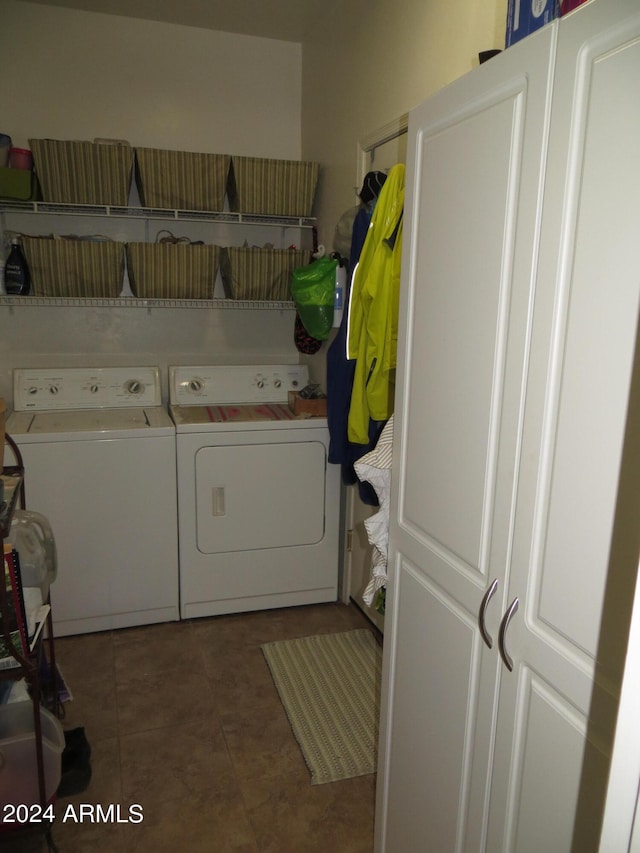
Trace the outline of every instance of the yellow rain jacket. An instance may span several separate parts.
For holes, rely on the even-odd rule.
[[[398,308],[402,246],[402,219],[404,198],[405,164],[398,164],[391,169],[377,201],[359,261],[352,278],[347,345],[347,358],[356,360],[355,372],[348,419],[348,438],[351,443],[369,444],[369,420],[385,421],[393,412],[398,320]]]

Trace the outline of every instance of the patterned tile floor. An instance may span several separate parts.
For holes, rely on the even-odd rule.
[[[83,725],[92,748],[92,782],[84,793],[57,801],[53,838],[60,853],[157,853],[182,850],[197,853],[369,853],[373,850],[375,776],[368,776],[314,787],[275,689],[260,647],[263,642],[372,626],[355,606],[336,603],[217,617],[59,639],[55,644],[59,663],[74,698],[66,707],[65,729]],[[111,822],[92,822],[88,806],[114,807]],[[142,822],[128,821],[140,812],[135,806],[142,807]],[[20,850],[41,849],[21,843]],[[77,822],[82,805],[86,816]]]

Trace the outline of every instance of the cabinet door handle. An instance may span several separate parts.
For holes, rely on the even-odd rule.
[[[493,640],[486,628],[485,621],[485,613],[490,600],[495,593],[498,587],[498,581],[496,577],[486,591],[481,602],[478,617],[478,624],[481,635],[488,648],[491,649],[493,645]]]
[[[511,620],[518,608],[519,602],[517,596],[513,601],[504,615],[499,628],[499,651],[505,665],[509,671],[513,671],[513,660],[507,651],[505,642],[507,630]]]

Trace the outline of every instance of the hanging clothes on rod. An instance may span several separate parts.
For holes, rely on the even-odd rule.
[[[390,170],[374,210],[359,261],[353,273],[348,316],[347,345],[347,358],[356,360],[348,421],[348,440],[357,444],[368,444],[370,421],[387,421],[393,412],[402,242],[405,171],[405,164],[397,164]]]
[[[367,172],[359,194],[360,206],[347,212],[338,223],[333,248],[343,256],[348,255],[347,284],[343,317],[338,331],[327,352],[327,413],[330,436],[329,463],[341,465],[343,482],[347,485],[358,484],[360,498],[365,504],[377,506],[378,500],[374,489],[369,483],[359,481],[352,464],[374,446],[385,423],[370,423],[369,428],[369,442],[363,445],[350,443],[347,436],[347,426],[355,369],[355,360],[348,360],[346,343],[348,322],[350,284],[353,271],[358,262],[368,233],[371,217],[381,190],[386,180],[385,172]],[[337,233],[346,217],[350,222],[350,238],[346,246],[343,233]]]

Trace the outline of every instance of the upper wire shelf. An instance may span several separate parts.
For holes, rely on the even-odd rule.
[[[66,204],[50,202],[2,200],[0,204],[1,209],[27,213],[108,217],[116,217],[130,219],[159,219],[181,221],[207,221],[243,225],[273,225],[285,227],[312,228],[315,224],[315,218],[307,217],[278,216],[241,213],[226,211],[201,211],[103,205]]]

